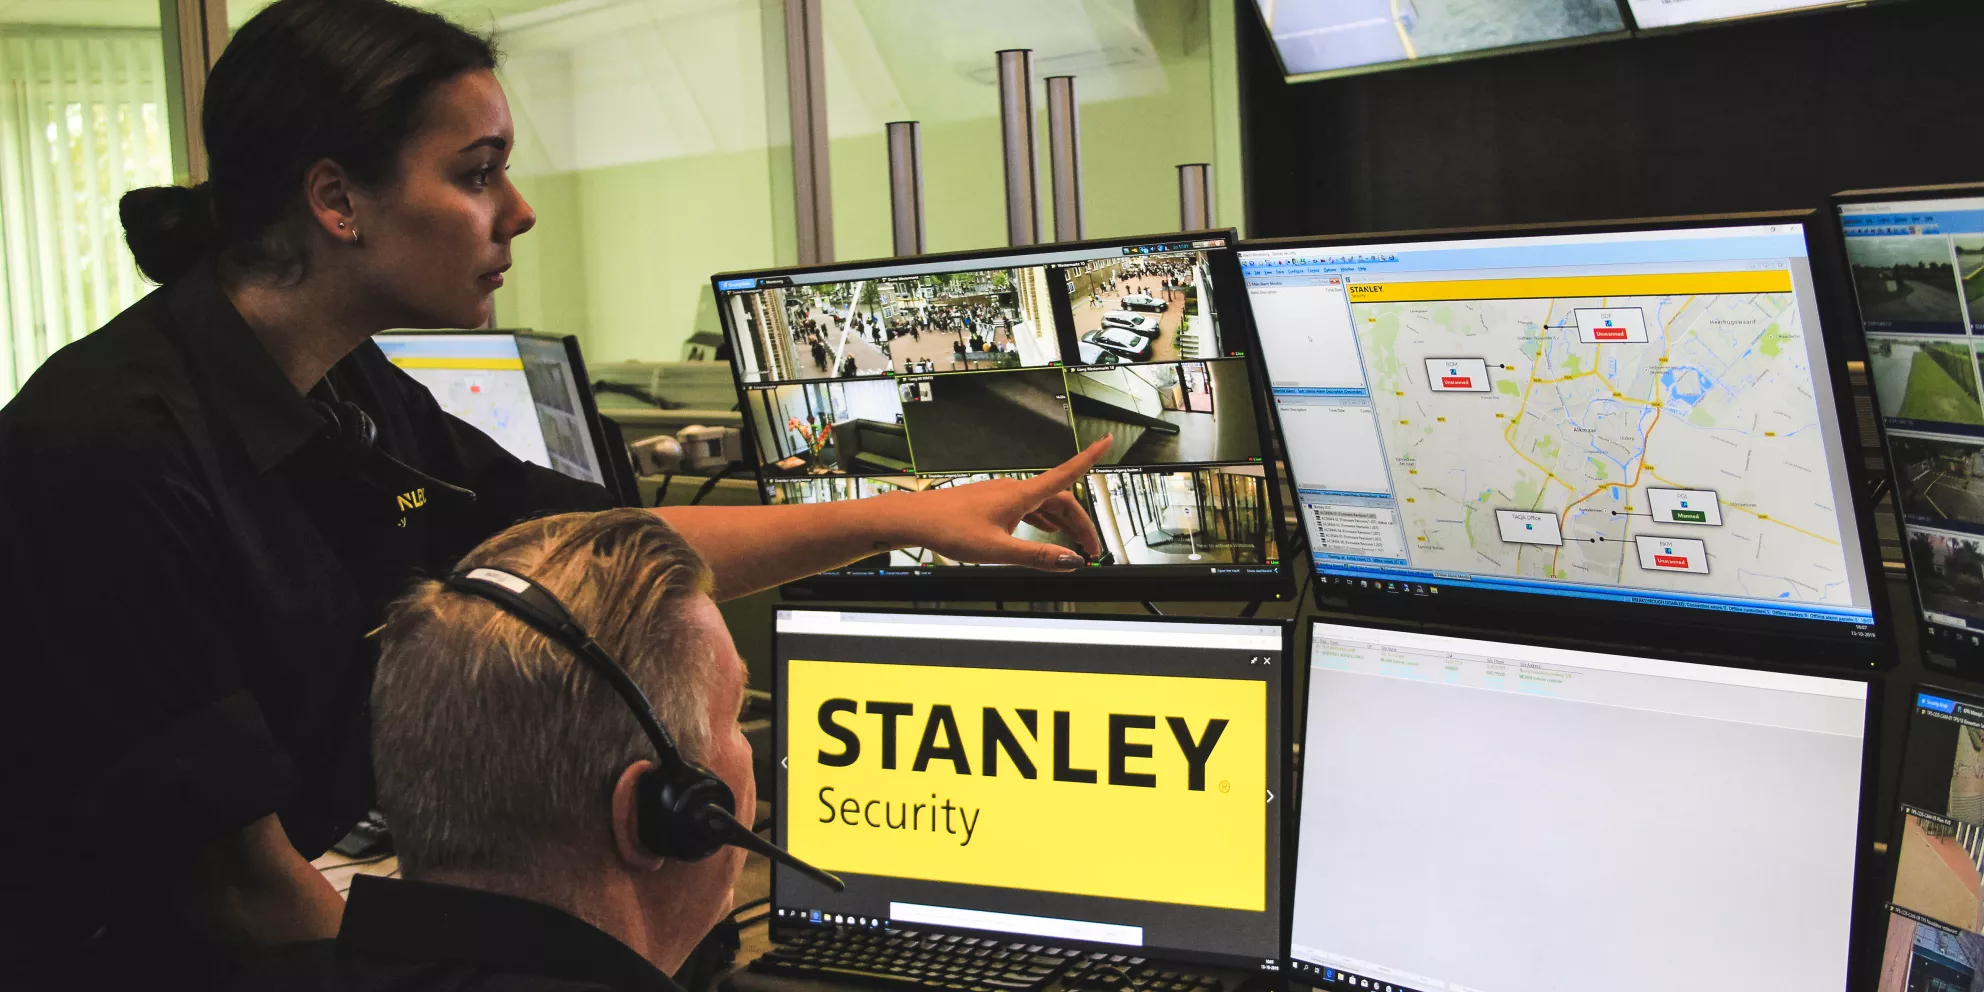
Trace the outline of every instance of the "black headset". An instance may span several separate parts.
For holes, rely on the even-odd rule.
[[[728,844],[744,848],[787,865],[838,892],[846,886],[837,876],[811,865],[759,836],[735,817],[736,801],[731,788],[713,772],[683,756],[670,734],[655,715],[651,702],[622,666],[595,641],[555,596],[530,580],[500,569],[477,567],[448,575],[444,581],[450,589],[485,599],[571,650],[603,679],[628,706],[655,749],[658,764],[637,780],[636,832],[643,847],[653,856],[691,861],[707,858]]]
[[[330,400],[312,399],[310,403],[324,423],[321,433],[329,442],[336,457],[355,469],[361,477],[377,482],[375,471],[379,460],[392,465],[437,489],[450,492],[471,502],[478,498],[474,491],[431,475],[395,457],[377,445],[377,423],[354,401],[335,399]]]

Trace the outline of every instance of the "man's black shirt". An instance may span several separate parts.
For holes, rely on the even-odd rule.
[[[362,876],[355,878],[338,938],[274,950],[248,969],[235,983],[234,992],[465,992],[471,990],[522,992],[682,992],[668,976],[618,940],[575,917],[542,903],[453,886]]]
[[[127,961],[152,975],[204,952],[170,926],[164,890],[175,869],[203,847],[272,812],[306,858],[323,851],[368,808],[371,788],[365,712],[372,668],[366,636],[415,574],[441,575],[472,547],[514,521],[547,511],[610,508],[606,490],[518,460],[476,429],[448,415],[370,341],[337,364],[309,398],[299,395],[221,290],[210,264],[143,299],[102,329],[54,354],[0,413],[0,724],[0,847],[14,857],[0,896],[0,977],[32,957],[63,974],[71,961]],[[357,403],[377,425],[376,451],[337,442],[313,400]],[[433,485],[380,453],[474,493],[474,500]]]

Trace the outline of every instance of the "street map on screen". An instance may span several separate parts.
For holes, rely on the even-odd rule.
[[[1320,574],[1860,623],[1872,615],[1802,226],[1791,224],[1242,251],[1242,264],[1317,566]]]

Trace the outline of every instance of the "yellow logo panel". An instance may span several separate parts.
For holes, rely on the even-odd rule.
[[[788,847],[799,856],[834,871],[1254,911],[1266,909],[1267,691],[1261,681],[793,660],[787,673]]]

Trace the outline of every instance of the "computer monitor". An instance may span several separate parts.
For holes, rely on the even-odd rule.
[[[1825,8],[1849,6],[1864,7],[1870,0],[1626,0],[1640,30],[1656,30],[1787,13],[1817,11]]]
[[[733,352],[746,430],[754,440],[763,495],[771,503],[820,503],[1033,475],[1071,458],[1094,440],[1113,434],[1114,446],[1075,493],[1095,522],[1103,546],[1082,548],[1095,563],[1073,574],[965,565],[924,548],[885,553],[785,587],[787,598],[1028,600],[1277,599],[1289,592],[1264,395],[1257,389],[1249,326],[1223,312],[1241,297],[1230,232],[1201,232],[716,275],[715,296]],[[1072,545],[1072,537],[1019,525],[1021,538]]]
[[[1984,185],[1849,192],[1836,200],[1865,341],[1867,372],[1881,420],[1924,646],[1933,653],[1971,666],[1984,661],[1984,440],[1984,401],[1980,401],[1978,345],[1984,338]]]
[[[1984,984],[1984,865],[1984,697],[1926,685],[1915,692],[1898,787],[1895,839],[1889,850],[1894,874],[1886,905],[1886,939],[1881,958],[1880,992],[1915,992],[1919,990],[1970,990]]]
[[[781,607],[775,615],[774,828],[777,842],[847,881],[839,895],[783,866],[773,868],[771,921],[778,935],[809,927],[855,926],[958,934],[1263,971],[1277,970],[1284,908],[1281,844],[1287,746],[1288,624],[1268,621],[1075,618],[991,613],[914,613]]]
[[[1588,992],[1843,990],[1857,967],[1852,958],[1857,862],[1871,813],[1873,687],[1863,677],[1818,677],[1357,626],[1312,624],[1290,931],[1290,976],[1328,990]]]
[[[1241,264],[1325,606],[1616,644],[1672,643],[1728,661],[1821,657],[1843,664],[1886,664],[1883,597],[1873,594],[1878,565],[1865,494],[1846,458],[1850,398],[1829,332],[1846,333],[1834,290],[1841,277],[1832,238],[1814,235],[1815,212],[1624,223],[1260,241],[1242,245]]]
[[[611,465],[576,339],[523,332],[388,332],[373,337],[389,360],[427,387],[443,410],[482,430],[518,458],[612,489],[625,502],[618,480],[610,478]]]
[[[1254,0],[1285,73],[1292,82],[1385,69],[1628,36],[1627,25],[1616,0],[1525,0],[1521,2],[1469,3],[1446,0],[1403,2],[1396,0]]]

